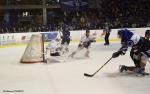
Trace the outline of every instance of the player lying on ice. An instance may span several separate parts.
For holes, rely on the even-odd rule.
[[[86,30],[86,34],[85,34],[81,37],[80,42],[76,51],[75,51],[70,55],[68,56],[73,58],[75,54],[85,48],[86,48],[85,57],[89,57],[89,53],[90,53],[89,49],[91,45],[92,42],[96,42],[96,33],[90,34],[90,30]]]
[[[147,62],[149,62],[150,58],[150,41],[149,41],[143,37],[141,37],[135,33],[132,32],[126,29],[122,29],[124,30],[119,30],[118,32],[118,36],[121,40],[122,47],[117,51],[118,52],[113,53],[112,58],[115,58],[119,56],[120,55],[124,55],[126,52],[128,48],[128,47],[132,47],[131,51],[130,52],[130,56],[133,61],[135,66],[130,66],[120,65],[120,72],[125,72],[130,71],[136,73],[138,74],[136,75],[147,75],[149,74],[145,72],[145,67]]]

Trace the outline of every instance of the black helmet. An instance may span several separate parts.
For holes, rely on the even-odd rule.
[[[121,36],[122,36],[122,34],[123,30],[118,30],[118,35]]]
[[[146,30],[145,35],[150,35],[150,30]]]

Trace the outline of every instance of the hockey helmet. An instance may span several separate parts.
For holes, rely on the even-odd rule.
[[[90,33],[90,30],[88,29],[87,28],[86,33]]]
[[[118,30],[118,36],[122,39],[120,40],[126,41],[130,40],[133,35],[133,32],[129,31],[131,30],[125,29],[120,29],[122,30]]]
[[[150,35],[150,30],[146,30],[145,35],[146,37],[146,35]]]

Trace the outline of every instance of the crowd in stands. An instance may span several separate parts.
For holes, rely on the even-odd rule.
[[[38,32],[53,31],[60,30],[60,27],[64,24],[68,24],[71,30],[77,30],[86,29],[87,27],[90,29],[102,29],[105,27],[105,23],[108,23],[111,28],[133,28],[146,27],[150,27],[150,0],[108,0],[101,0],[101,1],[98,8],[93,10],[81,12],[69,13],[63,15],[62,20],[57,20],[57,17],[52,24],[50,21],[47,25],[39,25],[35,24],[23,25],[17,25],[12,27],[7,26],[3,26],[3,23],[0,23],[0,33],[8,33],[13,32],[11,33],[18,32]]]
[[[63,16],[63,18],[61,21],[59,18],[55,17],[54,18],[53,24],[52,22],[48,22],[48,24],[47,25],[39,24],[23,24],[19,23],[14,25],[14,23],[10,24],[4,23],[6,22],[0,23],[0,33],[12,33],[29,32],[40,32],[55,31],[60,30],[61,27],[66,24],[69,26],[70,30],[80,30],[89,28],[92,29],[99,29],[101,28],[99,24],[100,23],[98,17],[99,16],[95,13],[90,12],[88,13],[76,13],[76,11],[73,15],[73,13],[67,13],[67,15]]]
[[[109,21],[113,24],[113,28],[124,27],[145,27],[150,25],[150,0],[135,0],[137,1],[133,0],[101,0],[100,7],[101,5],[101,11],[100,9],[102,16],[103,14],[103,19],[109,19]]]
[[[0,27],[0,33],[16,33],[29,32],[44,32],[49,31],[48,27],[44,25],[39,26],[31,25],[25,25],[27,26],[23,26],[9,27]]]

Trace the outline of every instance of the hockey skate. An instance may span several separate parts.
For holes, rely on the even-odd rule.
[[[143,73],[137,73],[136,76],[141,77],[148,75],[150,74],[145,72]]]
[[[87,58],[91,58],[90,57],[88,54],[84,56]]]
[[[91,52],[87,51],[86,51],[84,56],[88,58],[90,57],[89,54]]]
[[[121,73],[127,71],[126,66],[124,65],[119,65],[119,72]]]
[[[67,57],[69,57],[74,58],[75,52],[74,52]]]
[[[65,48],[65,52],[68,53],[69,52],[69,48]]]
[[[137,72],[136,76],[140,77],[145,76],[150,74],[146,72],[145,73],[145,69],[141,68],[137,71]]]
[[[90,57],[89,54],[90,53],[86,53],[84,56],[88,58]]]

